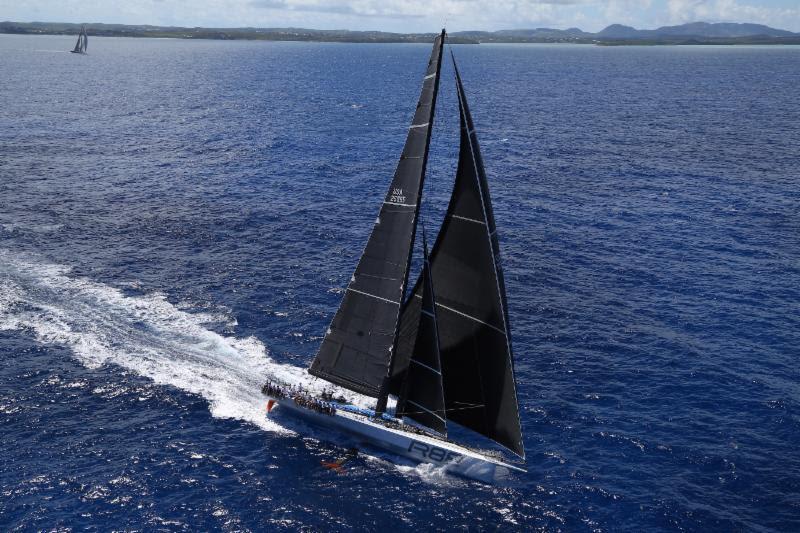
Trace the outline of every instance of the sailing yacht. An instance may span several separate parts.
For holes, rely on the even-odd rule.
[[[88,36],[86,32],[85,26],[82,26],[81,31],[78,36],[76,44],[73,50],[69,51],[72,53],[81,54],[85,54],[88,48]]]
[[[460,118],[460,148],[455,183],[444,221],[430,253],[423,227],[422,269],[411,291],[407,287],[419,216],[446,33],[444,29],[435,40],[415,112],[400,159],[365,248],[319,350],[308,371],[312,375],[331,384],[376,399],[375,409],[360,408],[328,393],[318,398],[303,390],[270,381],[261,391],[269,398],[267,409],[285,410],[322,425],[342,430],[372,445],[422,463],[432,463],[452,473],[487,482],[507,476],[512,471],[524,471],[519,465],[525,458],[517,398],[507,304],[496,229],[483,162],[460,74],[452,54]],[[448,430],[457,426],[478,434],[500,446],[481,449],[448,439]],[[397,399],[393,410],[387,408],[389,395]]]

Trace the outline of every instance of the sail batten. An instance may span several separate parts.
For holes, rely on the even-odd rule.
[[[405,292],[424,176],[439,80],[444,31],[435,41],[423,82],[418,104],[411,123],[407,136],[395,173],[370,236],[342,301],[317,354],[309,370],[311,374],[362,394],[378,396],[389,368],[396,336],[401,304]]]

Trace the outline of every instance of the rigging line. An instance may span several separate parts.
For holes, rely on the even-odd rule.
[[[435,302],[435,306],[439,307],[484,325],[492,329],[505,336],[507,332],[493,325],[478,318],[457,310],[451,307],[449,307],[439,302]],[[422,299],[422,296],[419,294],[412,295],[416,298]]]
[[[438,369],[438,385],[439,399],[444,410],[444,415],[446,419],[446,402],[442,370],[438,324],[436,313],[435,298],[435,291],[433,287],[433,281],[424,222],[422,226],[423,248],[423,259],[424,263],[423,267],[426,274],[424,277],[428,285],[422,289],[426,289],[430,292],[431,302],[432,304],[430,310],[420,310],[430,315],[433,321],[433,327],[436,362]],[[418,361],[415,362],[422,364]]]
[[[479,224],[485,224],[485,222],[471,218],[453,214],[450,215],[450,216],[457,219],[471,222]]]
[[[487,405],[483,404],[472,404],[461,402],[454,401],[453,404],[460,404],[464,407],[456,407],[451,409],[447,409],[448,411],[455,410],[479,409],[485,409]]]
[[[385,298],[372,294],[362,291],[357,290],[349,287],[345,290],[352,292],[363,295],[371,297],[388,303],[396,305],[400,305],[400,302],[398,302]]]
[[[480,408],[484,406],[478,405],[474,406],[453,408],[449,408],[445,409],[445,413],[455,411]],[[402,416],[406,416],[412,414],[421,414],[432,413],[436,411],[412,411],[404,410],[399,414]],[[407,403],[412,403],[416,405],[420,405],[411,400],[407,400]]]

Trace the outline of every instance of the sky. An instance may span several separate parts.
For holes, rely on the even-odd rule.
[[[322,29],[376,30],[400,32],[433,32],[446,25],[449,31],[515,29],[547,27],[564,29],[574,27],[596,32],[614,22],[645,29],[696,21],[715,22],[750,22],[800,32],[800,0],[0,0],[0,21],[90,22],[215,27],[296,27]]]

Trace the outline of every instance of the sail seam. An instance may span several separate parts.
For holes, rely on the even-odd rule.
[[[435,412],[428,409],[423,406],[422,406],[411,400],[406,400],[407,402],[408,403],[413,405],[434,416],[445,422],[447,421]]]
[[[437,374],[441,375],[441,372],[415,359],[411,359],[411,362],[419,365]]]
[[[347,291],[350,291],[367,296],[390,303],[395,305],[399,305],[399,302],[397,302],[375,295],[362,291],[361,291],[348,287]]]
[[[358,275],[361,277],[375,279],[385,281],[399,281],[397,280],[399,279],[390,277],[374,275],[370,274],[362,273]]]
[[[415,207],[418,205],[416,204],[407,204],[403,203],[395,202],[384,201],[383,203],[389,205],[399,206],[406,207]]]
[[[431,123],[427,122],[426,123],[414,125],[412,125],[408,128],[411,129],[420,128],[428,126]]]
[[[449,307],[437,302],[436,305],[455,313],[487,326],[496,331],[504,335],[505,337],[505,332],[499,328],[491,324],[472,316]]]
[[[435,305],[444,309],[448,310],[452,312],[470,319],[476,322],[480,323],[489,327],[505,336],[507,334],[502,330],[493,325],[475,317],[447,306],[439,302],[435,302]],[[416,294],[414,296],[421,299],[422,295]]]
[[[450,216],[458,219],[475,223],[483,225],[485,225],[485,222],[478,220],[453,214],[450,215]]]

